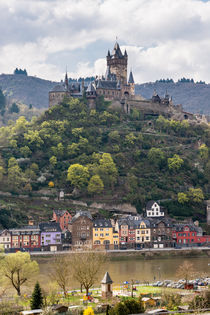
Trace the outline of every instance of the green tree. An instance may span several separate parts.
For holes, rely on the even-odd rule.
[[[113,186],[116,182],[117,180],[118,172],[115,164],[110,154],[108,153],[103,153],[103,154],[100,160],[99,161],[99,172],[100,176],[105,184],[107,185],[111,185],[113,189]]]
[[[103,191],[104,187],[103,181],[101,179],[99,175],[95,175],[93,176],[92,176],[88,184],[88,192],[92,194],[97,193],[95,194],[99,194]]]
[[[152,148],[149,150],[148,157],[149,161],[156,166],[160,166],[163,161],[164,161],[165,157],[164,153],[161,149],[157,148]]]
[[[127,315],[129,314],[129,310],[126,305],[122,302],[118,302],[109,312],[109,315]]]
[[[87,185],[89,177],[89,173],[88,168],[82,165],[78,164],[72,164],[68,169],[67,180],[70,181],[73,186],[79,189],[83,188]]]
[[[20,296],[21,294],[21,286],[36,277],[39,271],[39,267],[37,262],[35,261],[31,261],[30,253],[26,253],[18,252],[17,253],[5,255],[3,259],[0,260],[0,271],[3,277],[7,277],[5,278],[8,279],[10,285],[16,290],[18,295]]]
[[[115,131],[111,131],[108,136],[110,137],[108,138],[112,141],[110,142],[118,142],[120,139],[120,135],[118,131],[116,129]]]
[[[21,156],[22,154],[25,158],[31,156],[32,152],[28,146],[23,146],[25,147],[21,147],[20,150]]]
[[[199,153],[202,160],[207,161],[208,159],[209,151],[208,147],[204,144],[202,144],[199,148]]]
[[[31,308],[32,310],[36,309],[40,309],[42,307],[43,303],[43,298],[41,288],[39,284],[39,282],[36,282],[30,303]]]
[[[129,145],[127,146],[133,146],[135,142],[136,138],[136,136],[132,133],[128,133],[130,134],[126,135],[125,139],[127,144]]]
[[[175,154],[174,155],[172,158],[168,158],[168,168],[173,171],[176,171],[180,169],[184,162],[183,159],[180,158],[179,155]]]
[[[196,203],[200,203],[204,200],[204,196],[203,192],[201,188],[190,188],[189,191],[188,195],[189,195],[190,200],[191,200]]]
[[[5,171],[3,167],[4,166],[0,166],[0,181],[2,181]]]
[[[179,193],[178,194],[178,202],[182,204],[184,204],[188,202],[189,202],[189,198],[188,198],[187,194],[181,192]]]
[[[51,166],[54,167],[55,167],[56,163],[57,165],[57,160],[56,156],[52,156],[49,160]]]

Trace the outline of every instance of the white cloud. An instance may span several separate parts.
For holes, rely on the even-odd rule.
[[[153,81],[162,77],[172,77],[176,79],[182,76],[192,77],[210,82],[209,65],[210,46],[209,42],[210,34],[210,2],[204,2],[197,0],[61,0],[0,0],[0,17],[1,21],[0,38],[1,55],[0,66],[2,72],[11,72],[16,67],[26,68],[30,74],[54,80],[60,80],[64,71],[64,64],[68,64],[69,69],[75,68],[70,72],[71,77],[105,73],[105,60],[100,59],[106,56],[99,53],[97,58],[97,52],[101,51],[100,47],[101,43],[107,43],[107,50],[117,36],[127,49],[129,56],[129,64],[132,68],[137,82]],[[82,59],[78,61],[76,57],[82,51]],[[94,58],[90,50],[90,46],[94,53]],[[88,52],[84,59],[84,51]],[[55,56],[52,63],[51,55]],[[71,58],[67,57],[69,52]]]

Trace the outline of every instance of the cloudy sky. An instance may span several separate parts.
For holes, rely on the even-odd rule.
[[[129,68],[133,69],[135,81],[141,83],[169,77],[176,80],[183,76],[210,82],[210,1],[198,0],[0,0],[0,18],[1,22],[0,37],[0,73],[12,73],[16,67],[26,68],[29,75],[35,75],[42,78],[58,81],[62,79],[67,65],[69,76],[76,78],[80,76],[99,75],[105,73],[105,58],[108,49],[112,49],[115,44],[116,35],[123,51],[126,47],[129,58]]]

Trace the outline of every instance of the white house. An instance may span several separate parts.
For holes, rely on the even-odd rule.
[[[164,215],[165,215],[160,206],[158,203],[152,200],[153,201],[149,201],[146,206],[146,216],[149,217],[164,217]]]
[[[8,230],[4,230],[0,232],[0,245],[3,246],[4,249],[10,249],[11,247],[11,235],[9,231]]]

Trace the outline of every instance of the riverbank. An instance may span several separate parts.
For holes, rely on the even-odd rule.
[[[109,256],[111,260],[121,260],[125,259],[126,260],[135,258],[136,259],[144,260],[147,259],[155,259],[159,258],[164,259],[176,257],[184,257],[188,258],[193,257],[209,257],[210,259],[210,248],[208,247],[199,248],[197,247],[193,247],[195,248],[190,248],[174,249],[176,248],[155,249],[129,250],[120,250],[106,251],[107,255]],[[37,258],[41,258],[58,255],[67,255],[75,253],[80,254],[78,253],[83,253],[80,251],[59,251],[55,252],[31,252],[30,255],[32,256],[36,256]]]

